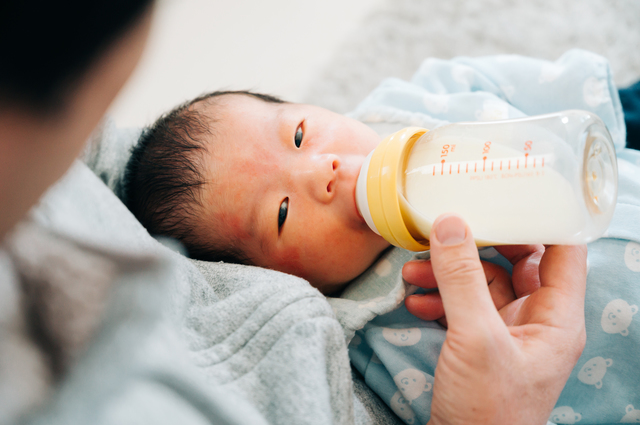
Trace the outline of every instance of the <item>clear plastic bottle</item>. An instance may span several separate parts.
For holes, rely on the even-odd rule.
[[[502,121],[455,123],[430,131],[419,128],[406,128],[388,137],[369,155],[362,168],[357,182],[356,199],[358,209],[370,227],[394,245],[416,251],[428,249],[432,222],[442,213],[453,212],[461,215],[469,224],[478,246],[539,243],[548,244],[580,244],[592,241],[603,235],[612,218],[617,196],[617,166],[614,146],[604,123],[595,114],[585,111],[571,110],[551,114]]]

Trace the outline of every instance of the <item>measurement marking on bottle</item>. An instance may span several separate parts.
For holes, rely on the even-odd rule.
[[[531,151],[533,145],[533,141],[526,141],[524,145],[524,151],[526,152]]]
[[[504,158],[499,160],[499,167],[494,167],[497,160],[490,160],[490,167],[485,166],[487,158],[483,157],[481,160],[469,161],[455,161],[449,162],[449,166],[448,175],[459,174],[463,171],[468,174],[470,170],[470,164],[473,173],[488,173],[493,172],[496,168],[500,171],[503,171],[503,161],[507,160],[507,169],[511,171],[511,164],[512,160],[516,160],[516,168],[519,169],[519,164],[521,157]],[[549,155],[544,155],[532,156],[532,163],[529,164],[528,159],[529,155],[524,155],[524,168],[541,168],[545,166],[545,162],[548,156],[551,160],[553,158]],[[408,174],[415,172],[426,173],[430,172],[435,178],[438,164],[430,164],[413,170]],[[439,175],[445,176],[445,166],[446,162],[443,158],[440,162],[440,166]],[[540,158],[540,163],[536,160]],[[481,167],[477,167],[480,163]]]

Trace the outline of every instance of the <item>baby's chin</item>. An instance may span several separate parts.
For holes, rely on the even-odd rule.
[[[314,288],[318,289],[323,294],[329,296],[337,296],[355,279],[363,273],[373,265],[375,264],[382,252],[386,251],[386,247],[383,251],[371,261],[359,267],[350,269],[349,271],[344,271],[343,273],[339,273],[323,279],[307,279]]]
[[[339,296],[342,291],[349,285],[350,281],[343,283],[327,283],[315,284],[312,282],[310,282],[312,286],[319,290],[323,295],[336,297]]]

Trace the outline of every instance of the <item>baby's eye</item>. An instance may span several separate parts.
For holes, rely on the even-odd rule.
[[[278,231],[280,234],[283,225],[286,219],[288,211],[288,198],[284,198],[286,199],[281,203],[279,210],[278,217]]]
[[[300,148],[302,142],[303,136],[302,126],[300,125],[297,129],[295,134],[294,141],[295,144],[297,148]]]

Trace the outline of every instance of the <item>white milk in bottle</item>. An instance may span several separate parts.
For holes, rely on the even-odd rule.
[[[417,128],[408,128],[389,136],[367,159],[358,179],[356,199],[359,210],[370,227],[394,245],[417,251],[427,249],[432,224],[439,215],[452,212],[461,215],[468,224],[478,245],[523,244],[580,244],[594,240],[601,236],[611,220],[617,195],[617,165],[612,141],[602,121],[592,113],[584,111],[565,111],[554,114],[493,122],[451,124],[431,131]]]
[[[403,208],[411,212],[407,215],[417,229],[431,229],[431,224],[439,215],[449,212],[456,212],[462,216],[471,228],[477,242],[481,245],[490,245],[514,243],[555,243],[579,234],[585,223],[579,207],[577,196],[566,178],[549,166],[550,157],[543,155],[529,157],[498,143],[479,139],[468,138],[462,139],[439,138],[435,141],[415,146],[407,163],[404,192],[407,202],[400,202]],[[449,150],[445,162],[441,158],[442,152]],[[545,226],[530,225],[544,220]],[[428,240],[428,233],[421,231],[423,237]],[[482,153],[482,159],[476,159],[478,151]]]

